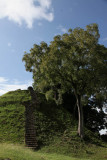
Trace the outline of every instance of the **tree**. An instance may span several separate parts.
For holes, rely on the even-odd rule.
[[[103,105],[104,103],[101,104],[101,101],[99,104],[98,99],[95,99],[94,97],[92,98],[89,100],[88,99],[88,104],[85,106],[84,106],[83,110],[84,108],[84,116],[85,124],[86,128],[87,128],[92,131],[95,132],[99,133],[99,131],[101,131],[103,129],[107,128],[106,115],[107,114],[103,111],[102,107],[103,109]]]
[[[97,24],[91,24],[86,26],[86,29],[78,28],[73,29],[75,30],[69,29],[68,33],[61,35],[55,36],[53,41],[49,45],[42,41],[40,45],[35,45],[30,51],[30,53],[25,53],[23,60],[25,63],[25,67],[27,71],[33,72],[34,85],[34,89],[38,90],[45,93],[47,98],[54,97],[57,101],[57,102],[61,101],[62,94],[69,91],[74,93],[76,98],[76,102],[78,109],[78,134],[82,139],[84,135],[83,112],[83,107],[84,98],[86,97],[88,98],[96,93],[105,93],[106,89],[106,85],[107,81],[106,82],[107,65],[106,67],[107,48],[102,45],[98,44],[98,40],[100,36],[99,33]]]
[[[93,96],[94,97],[89,98],[88,101],[83,104],[83,108],[84,118],[85,123],[84,126],[90,130],[95,133],[95,132],[98,133],[103,129],[107,128],[107,123],[106,112],[104,112],[104,99],[101,100],[101,97],[100,100]],[[62,97],[63,99],[63,104],[62,102],[63,107],[67,110],[73,115],[74,119],[78,120],[78,110],[76,106],[76,102],[75,95],[72,93],[65,93],[65,95],[64,93]]]

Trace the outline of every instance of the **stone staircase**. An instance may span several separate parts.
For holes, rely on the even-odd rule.
[[[37,149],[38,145],[37,146],[36,133],[34,128],[33,130],[33,126],[32,128],[27,128],[25,134],[25,143],[26,147],[30,148],[31,149],[35,149],[33,150]]]
[[[36,137],[35,120],[35,116],[34,113],[35,107],[31,105],[26,105],[25,108],[25,146],[32,149],[37,149],[37,145],[38,147]]]
[[[37,149],[38,145],[37,144],[36,136],[35,121],[35,111],[37,104],[37,99],[36,94],[32,87],[29,87],[28,90],[30,91],[31,99],[33,100],[26,102],[23,103],[23,104],[25,107],[25,146],[28,148],[35,149],[33,150]]]

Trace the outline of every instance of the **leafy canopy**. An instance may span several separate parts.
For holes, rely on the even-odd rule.
[[[34,86],[35,89],[40,91],[45,92],[47,97],[55,97],[56,93],[59,95],[59,100],[61,97],[60,95],[66,92],[71,91],[75,92],[77,95],[81,95],[81,96],[85,95],[89,96],[95,93],[96,92],[100,92],[105,90],[107,85],[107,80],[106,76],[107,70],[107,48],[102,45],[101,46],[98,42],[100,36],[99,34],[98,25],[96,24],[91,24],[86,26],[86,29],[78,28],[73,29],[75,30],[69,29],[68,33],[62,35],[58,35],[54,37],[53,41],[48,45],[47,43],[43,42],[42,41],[40,45],[35,44],[33,48],[30,51],[30,53],[25,53],[24,58],[23,56],[23,61],[25,61],[25,66],[27,71],[33,72]]]

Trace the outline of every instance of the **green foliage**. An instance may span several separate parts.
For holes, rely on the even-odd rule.
[[[44,95],[42,94],[38,94],[40,104],[37,108],[35,115],[36,120],[35,124],[37,135],[37,139],[39,144],[42,148],[38,152],[34,152],[20,146],[8,144],[1,143],[0,146],[0,157],[1,159],[8,158],[16,160],[28,160],[38,159],[55,160],[63,160],[82,159],[101,160],[99,159],[105,160],[107,155],[106,152],[107,147],[105,143],[104,145],[98,136],[98,135],[86,129],[85,130],[86,135],[84,141],[80,139],[77,135],[77,123],[73,118],[70,113],[65,110],[60,104],[60,106],[56,106],[55,102],[51,100],[52,101],[47,101]],[[16,99],[17,94],[14,94],[18,92],[16,91],[10,93],[12,95],[7,104],[6,102],[8,99],[9,93],[5,94],[5,98],[2,99],[3,96],[0,97],[1,101],[2,101],[2,106],[0,106],[0,142],[3,142],[24,143],[24,127],[25,123],[24,110],[25,112],[24,106],[17,102],[15,103],[14,99]],[[17,93],[20,98],[23,92],[24,92],[28,93],[27,97],[29,96],[29,92],[28,91],[21,91]],[[12,98],[14,103],[10,104],[11,101],[12,103]]]
[[[11,91],[7,93],[2,96],[0,96],[0,141],[4,142],[7,141],[14,142],[18,142],[22,143],[24,142],[25,124],[25,119],[24,115],[25,109],[23,105],[21,104],[24,102],[30,101],[31,99],[31,98],[30,94],[28,90],[17,90],[15,91]]]
[[[2,102],[2,106],[0,106],[0,141],[3,142],[7,141],[14,142],[24,143],[25,123],[25,108],[22,104],[23,101],[30,99],[29,94],[29,93],[30,92],[21,90],[19,91],[10,92],[0,97],[0,102]],[[55,102],[51,101],[47,101],[44,95],[42,94],[38,94],[38,98],[40,102],[40,104],[35,112],[35,124],[37,139],[40,146],[43,145],[49,144],[51,142],[55,135],[59,135],[63,134],[64,130],[72,126],[73,128],[76,124],[76,122],[74,121],[72,121],[72,117],[70,113],[65,110],[62,106],[56,106]],[[26,92],[26,96],[25,94]],[[22,99],[21,97],[22,95]]]
[[[43,42],[39,45],[35,45],[30,51],[30,53],[26,53],[23,57],[23,61],[25,62],[25,67],[27,71],[33,72],[34,86],[34,90],[45,93],[47,98],[51,98],[56,99],[57,103],[62,102],[62,95],[67,92],[73,92],[75,95],[78,108],[79,121],[78,126],[78,132],[82,139],[83,137],[83,119],[82,102],[84,102],[84,96],[91,97],[89,96],[95,95],[99,93],[106,99],[107,85],[107,48],[99,44],[98,41],[100,36],[99,34],[98,25],[94,23],[94,24],[87,25],[85,29],[80,28],[76,28],[73,30],[69,28],[69,33],[64,34],[60,36],[60,35],[55,36],[53,40],[49,45]]]
[[[31,100],[31,98],[30,94],[28,90],[19,90],[21,89],[14,91],[10,91],[7,93],[1,96],[0,97],[0,104],[1,108],[3,105],[16,103],[20,103],[25,102]]]
[[[104,144],[101,140],[97,134],[96,135],[94,134],[90,131],[86,129],[85,132],[86,138],[85,136],[85,141],[80,139],[77,135],[78,134],[74,131],[70,129],[68,129],[59,137],[55,137],[53,142],[48,146],[43,147],[40,151],[41,152],[50,153],[54,153],[68,155],[71,157],[73,156],[74,157],[81,159],[90,158],[88,159],[95,160],[106,159],[107,154],[106,150],[107,148],[107,144]],[[100,150],[100,154],[99,152]]]
[[[107,128],[106,117],[106,113],[104,113],[103,109],[104,103],[104,99],[100,98],[101,99],[97,99],[96,97],[91,97],[90,99],[86,101],[86,99],[84,105],[83,104],[83,109],[84,117],[85,127],[94,132],[100,133],[98,132],[102,129],[103,129]],[[69,111],[73,116],[74,118],[78,120],[78,108],[74,105],[76,104],[76,100],[75,95],[70,93],[67,93],[63,95],[63,107]]]
[[[24,125],[25,127],[25,121],[24,112],[25,110],[23,106],[19,104],[15,103],[17,104],[10,104],[3,107],[0,107],[0,141],[4,142],[7,141],[14,142],[18,142],[23,143],[24,141],[24,136],[25,130]]]
[[[55,136],[59,136],[63,134],[63,133],[66,129],[71,127],[74,128],[76,124],[76,121],[73,120],[71,115],[66,110],[59,106],[59,108],[54,104],[53,106],[51,102],[51,107],[50,109],[50,104],[45,104],[45,105],[43,104],[39,110],[39,112],[36,111],[36,117],[35,115],[36,121],[36,129],[37,133],[36,133],[38,141],[41,145],[42,142],[43,146],[45,143],[45,145],[50,144],[53,140]],[[44,108],[45,106],[45,110]]]
[[[98,26],[97,24],[90,24],[92,25],[87,25],[85,30],[81,28],[76,28],[73,30],[70,29],[68,33],[62,35],[62,36],[58,35],[54,37],[54,40],[50,43],[49,47],[45,42],[43,42],[39,45],[34,45],[34,49],[33,47],[30,51],[30,53],[26,53],[23,58],[24,63],[25,61],[25,66],[27,71],[33,72],[34,84],[34,88],[40,91],[46,92],[50,90],[57,91],[59,94],[59,90],[62,90],[62,93],[67,91],[71,89],[77,94],[82,95],[87,94],[88,96],[94,94],[99,88],[103,87],[103,91],[106,86],[106,77],[107,69],[106,65],[107,61],[105,61],[107,58],[107,48],[102,45],[98,44],[99,35]],[[57,87],[60,83],[61,87],[59,88]],[[103,84],[102,82],[103,79]]]
[[[53,90],[50,90],[46,92],[46,99],[48,100],[52,100],[54,96],[54,94]]]

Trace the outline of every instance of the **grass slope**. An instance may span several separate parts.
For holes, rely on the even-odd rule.
[[[105,151],[107,151],[102,148],[98,148],[100,149],[96,148],[97,149],[93,148],[94,149],[95,149],[96,154],[94,155],[88,156],[84,158],[80,156],[76,157],[63,155],[55,153],[47,153],[39,151],[40,152],[35,152],[24,147],[19,145],[9,144],[4,143],[0,144],[0,160],[3,160],[7,158],[8,160],[8,158],[12,160],[106,160],[107,157]]]
[[[22,102],[26,101],[31,100],[31,98],[28,90],[16,90],[16,91],[10,92],[0,97],[0,141],[3,142],[7,142],[7,141],[11,142],[22,143],[24,142],[25,124],[25,116],[24,111],[25,113],[25,108],[22,104]],[[69,112],[68,112],[60,106],[55,106],[57,105],[53,102],[47,102],[44,95],[40,94],[39,97],[40,104],[35,112],[35,125],[37,138],[39,145],[44,145],[48,144],[53,140],[54,136],[61,135],[62,135],[65,130],[70,127],[72,127],[74,130],[74,121],[72,121],[72,117]]]
[[[14,145],[21,142],[24,147],[25,120],[25,108],[22,104],[22,102],[31,100],[30,96],[29,91],[25,90],[15,90],[17,91],[10,92],[0,97],[0,155],[1,159],[5,158],[9,158],[13,160],[49,160],[71,160],[80,159],[84,160],[88,159],[93,160],[103,160],[107,159],[107,144],[103,144],[99,137],[90,131],[86,129],[85,132],[86,137],[83,142],[77,135],[77,121],[73,120],[72,115],[60,106],[56,106],[55,102],[47,102],[43,94],[38,95],[40,104],[37,108],[35,114],[35,120],[36,118],[35,124],[36,132],[38,143],[41,147],[38,152],[34,152],[23,147],[19,145]],[[11,144],[8,143],[15,143]]]
[[[13,160],[75,160],[75,158],[71,158],[68,156],[59,155],[55,154],[51,154],[34,152],[30,150],[18,145],[8,144],[0,144],[0,160],[4,159],[5,158],[9,158]]]
[[[0,141],[3,142],[7,141],[14,142],[23,142],[24,140],[24,130],[25,120],[24,113],[25,109],[23,105],[22,106],[22,102],[26,101],[31,100],[31,98],[29,92],[26,90],[15,90],[17,91],[12,91],[7,93],[0,97]]]
[[[98,138],[97,135],[92,135],[93,133],[87,130],[85,131],[87,135],[85,138],[85,140],[81,140],[77,135],[76,132],[73,131],[69,129],[68,131],[64,132],[63,136],[57,137],[55,138],[53,143],[52,143],[48,146],[43,147],[40,151],[41,152],[50,153],[54,153],[66,155],[71,157],[75,157],[81,159],[99,160],[103,160],[107,159],[107,144],[102,142],[101,139]]]

